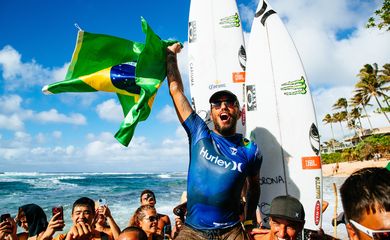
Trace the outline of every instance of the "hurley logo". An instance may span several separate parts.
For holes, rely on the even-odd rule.
[[[210,162],[221,167],[224,167],[225,169],[229,169],[233,171],[237,171],[242,172],[241,167],[242,163],[238,163],[238,164],[234,161],[229,162],[223,159],[221,159],[217,156],[213,156],[213,155],[208,153],[208,150],[203,147],[202,148],[199,154],[205,159]]]

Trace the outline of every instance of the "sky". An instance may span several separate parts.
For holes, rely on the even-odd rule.
[[[175,114],[165,81],[158,92],[149,118],[139,124],[129,148],[123,146],[113,137],[124,117],[115,94],[102,92],[90,93],[67,93],[47,96],[42,94],[41,89],[44,85],[63,80],[74,49],[77,33],[76,23],[85,31],[112,35],[140,42],[144,41],[140,20],[141,16],[145,18],[156,33],[163,39],[176,39],[184,44],[184,48],[177,58],[188,97],[189,93],[187,62],[187,31],[190,0],[167,0],[163,1],[147,0],[139,1],[117,0],[108,1],[98,0],[39,1],[21,0],[0,0],[0,172],[133,172],[186,171],[188,166],[188,142],[187,137]],[[315,1],[301,0],[268,0],[283,20],[295,43],[303,62],[315,105],[317,120],[322,142],[329,140],[331,136],[330,126],[322,124],[325,114],[334,112],[331,107],[339,97],[351,98],[359,70],[367,63],[377,63],[380,67],[390,62],[390,33],[382,30],[365,28],[366,21],[381,5],[383,1],[359,0],[319,0]],[[258,0],[237,0],[245,37],[248,39]],[[374,128],[387,126],[384,116],[372,112],[378,107],[372,102],[373,106],[369,110]],[[339,125],[334,126],[336,140],[344,137]],[[351,135],[344,123],[344,136]],[[363,127],[368,128],[367,120],[363,119]]]

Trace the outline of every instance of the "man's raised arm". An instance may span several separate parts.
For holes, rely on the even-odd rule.
[[[183,123],[193,111],[189,102],[184,93],[183,83],[181,77],[178,67],[177,62],[177,53],[179,53],[181,49],[181,45],[179,43],[175,43],[167,48],[167,75],[169,91],[175,107],[176,112],[181,123]]]

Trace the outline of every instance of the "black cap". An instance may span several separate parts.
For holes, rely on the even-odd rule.
[[[227,90],[221,90],[223,91],[218,91],[213,94],[212,95],[209,100],[209,103],[215,102],[218,99],[223,96],[229,97],[228,98],[233,100],[238,101],[236,95],[231,92]]]
[[[305,214],[304,209],[302,205],[299,200],[291,196],[277,196],[279,197],[274,198],[271,203],[270,216],[273,217],[277,217],[282,219],[286,219],[291,221],[298,222],[302,223],[305,222]]]

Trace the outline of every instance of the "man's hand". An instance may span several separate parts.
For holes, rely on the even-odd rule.
[[[97,208],[95,216],[102,215],[107,218],[112,218],[112,216],[109,208],[107,207],[109,206],[103,205],[101,206],[100,206]]]
[[[63,220],[62,219],[58,219],[61,214],[61,212],[58,212],[52,217],[48,224],[48,226],[46,230],[42,236],[38,239],[41,240],[52,239],[53,236],[56,231],[61,231],[65,225]]]
[[[5,237],[12,233],[12,227],[10,222],[6,221],[0,223],[0,240],[6,239],[5,238]]]
[[[88,223],[80,222],[72,226],[66,237],[66,240],[75,240],[73,239],[82,240],[87,240],[91,239],[93,235],[92,230],[93,230],[91,226]]]
[[[172,45],[167,47],[168,50],[175,54],[180,53],[181,49],[182,48],[180,43],[175,43]]]

